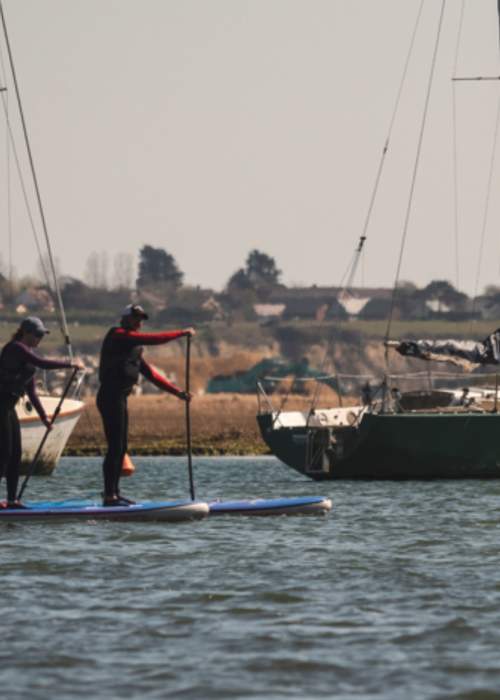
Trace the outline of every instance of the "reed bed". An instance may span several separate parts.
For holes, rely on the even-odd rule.
[[[267,454],[268,450],[260,435],[256,420],[258,407],[255,395],[229,394],[194,396],[191,405],[192,448],[195,454],[215,455],[228,454]],[[129,453],[134,454],[169,454],[173,455],[184,454],[186,450],[185,404],[171,396],[160,394],[144,396],[132,396],[129,400]],[[82,416],[69,441],[65,451],[65,455],[103,454],[105,446],[100,417],[93,398],[89,398]],[[310,401],[306,396],[288,395],[277,395],[272,398],[274,408],[286,410],[306,410]],[[336,405],[336,400],[332,392],[327,401],[329,406]]]

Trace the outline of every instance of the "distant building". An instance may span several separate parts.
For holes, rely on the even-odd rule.
[[[17,313],[22,314],[28,313],[32,311],[52,313],[55,311],[54,303],[50,294],[46,289],[32,287],[24,290],[15,298],[14,303]]]
[[[256,315],[259,320],[275,320],[281,318],[285,310],[286,306],[284,303],[278,304],[263,304],[254,304],[253,309]]]

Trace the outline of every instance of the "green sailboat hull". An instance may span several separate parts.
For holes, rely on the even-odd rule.
[[[375,414],[365,413],[358,426],[334,431],[324,428],[288,427],[274,427],[272,414],[262,414],[257,417],[262,436],[274,455],[290,467],[316,480],[331,479],[427,479],[500,478],[500,414],[467,412],[447,413],[428,413]]]

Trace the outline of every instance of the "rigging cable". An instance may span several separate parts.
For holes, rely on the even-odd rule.
[[[7,154],[13,153],[22,193],[33,237],[36,246],[41,268],[48,288],[52,291],[49,277],[44,262],[32,211],[23,175],[9,116],[8,95],[7,87],[2,88],[2,104],[6,123],[8,146]],[[7,178],[8,186],[8,190],[7,194],[9,211],[11,208],[10,183],[10,163],[9,161]],[[0,62],[4,83],[7,84],[5,66],[2,52],[0,46]],[[9,263],[9,278],[12,283],[13,271],[12,262],[10,258]],[[9,228],[9,239],[11,238],[11,231]],[[13,248],[9,240],[9,248]],[[9,250],[9,258],[11,254]]]
[[[493,177],[495,169],[496,159],[496,154],[499,131],[500,123],[500,91],[499,93],[497,103],[494,134],[487,185],[486,197],[485,199],[480,244],[473,299],[473,313],[475,309],[476,302],[482,263],[484,245],[489,215]]]
[[[340,301],[352,285],[357,268],[368,234],[368,230],[384,167],[392,136],[393,129],[398,111],[406,79],[423,10],[425,0],[421,0],[414,24],[409,45],[392,112],[386,137],[382,151],[368,208],[361,235],[354,253],[350,266],[343,276],[340,284],[341,290],[337,297]],[[331,341],[327,346],[320,367],[320,373],[324,372],[330,349]],[[317,384],[310,410],[310,414],[314,409],[319,398],[321,388]],[[347,281],[344,285],[344,279],[348,273]]]
[[[11,126],[8,114],[8,109],[5,97],[2,95],[2,100],[7,127],[10,145],[14,158],[20,182],[22,192],[34,240],[36,245],[41,267],[48,287],[51,289],[51,285],[48,273],[47,273],[37,233],[25,184],[17,151]]]
[[[30,144],[16,74],[5,19],[2,3],[0,0],[0,13],[5,40],[19,112],[31,171],[44,235],[54,286],[59,308],[61,332],[62,332],[69,356],[72,358],[73,354],[71,344],[59,283],[57,277],[44,211]]]
[[[11,148],[8,116],[9,110],[7,84],[7,73],[5,69],[5,65],[3,55],[0,46],[0,64],[2,83],[0,87],[0,91],[6,94],[2,94],[3,105],[6,115],[6,138],[5,142],[6,162],[6,190],[7,212],[8,254],[7,272],[9,285],[9,290],[12,294],[13,287],[12,282],[13,277],[12,272],[12,217],[11,184]]]
[[[474,312],[478,289],[482,263],[484,244],[489,215],[492,184],[496,161],[496,152],[500,123],[500,92],[499,94],[497,104],[496,116],[493,143],[488,179],[481,231],[480,247],[476,273],[473,302],[473,310]]]
[[[458,159],[457,136],[457,116],[456,93],[456,82],[452,79],[452,119],[453,141],[452,147],[453,149],[453,172],[454,176],[453,180],[454,192],[454,222],[455,244],[455,284],[457,289],[459,289],[460,278],[459,257],[459,223],[458,200]],[[462,33],[465,5],[465,0],[462,0],[454,59],[453,76],[455,78],[457,74],[458,59]]]
[[[404,250],[408,232],[410,216],[412,210],[416,181],[422,148],[423,141],[434,75],[443,22],[444,12],[446,4],[446,0],[442,0],[438,26],[429,77],[425,102],[424,110],[421,123],[416,155],[412,176],[408,203],[404,222],[403,231],[394,284],[391,297],[391,301],[385,338],[386,343],[389,339],[395,305],[396,296],[402,264]],[[388,354],[386,345],[386,363],[388,366]]]

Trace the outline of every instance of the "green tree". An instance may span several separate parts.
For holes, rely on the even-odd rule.
[[[232,275],[227,284],[227,290],[230,292],[234,292],[238,293],[244,291],[250,290],[253,291],[253,286],[246,272],[242,267]]]
[[[459,291],[449,282],[445,280],[432,280],[426,287],[422,289],[420,293],[423,299],[427,301],[436,300],[440,305],[442,304],[456,308],[460,308],[464,306],[468,299],[467,295]]]
[[[279,279],[282,272],[277,268],[275,259],[260,251],[254,248],[249,254],[246,260],[245,268],[241,268],[234,273],[229,280],[226,286],[228,292],[239,296],[243,295],[247,302],[252,296],[257,300],[264,301],[272,291],[280,284]]]
[[[139,260],[139,266],[137,284],[137,288],[165,288],[174,291],[182,285],[184,275],[179,269],[173,256],[163,249],[154,247],[149,245],[145,245],[140,249]]]
[[[275,259],[260,251],[254,248],[249,254],[246,261],[246,273],[248,278],[256,290],[262,287],[273,287],[279,284],[279,279],[281,275],[281,271],[277,268]]]

